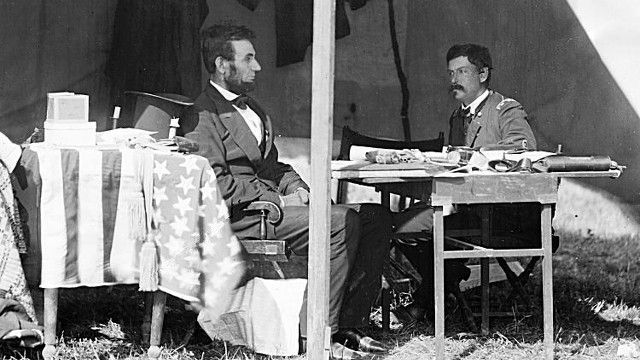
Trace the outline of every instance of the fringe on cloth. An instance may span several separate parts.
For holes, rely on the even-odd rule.
[[[145,240],[147,231],[146,228],[146,216],[144,198],[138,194],[132,194],[132,196],[127,196],[126,200],[127,202],[126,209],[129,221],[129,234],[130,239],[136,242],[141,242]]]

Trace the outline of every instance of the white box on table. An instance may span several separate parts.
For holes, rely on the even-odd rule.
[[[94,122],[71,123],[59,122],[53,122],[48,120],[44,122],[44,142],[49,144],[61,146],[96,146],[96,123]]]
[[[70,92],[59,92],[57,93],[48,93],[47,114],[46,120],[53,123],[86,123],[89,119],[89,95],[77,94]]]

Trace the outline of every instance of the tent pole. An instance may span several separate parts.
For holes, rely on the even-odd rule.
[[[335,0],[315,0],[314,4],[313,21],[311,119],[311,175],[310,230],[308,289],[307,323],[308,329],[307,360],[324,360],[329,358],[331,330],[328,326],[329,269],[330,194],[330,166],[333,136],[334,68],[335,32]]]

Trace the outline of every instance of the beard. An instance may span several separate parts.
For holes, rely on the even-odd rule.
[[[255,88],[255,82],[244,82],[239,74],[238,74],[236,66],[234,64],[230,64],[230,73],[225,79],[225,81],[229,90],[237,94],[244,94],[253,91]]]

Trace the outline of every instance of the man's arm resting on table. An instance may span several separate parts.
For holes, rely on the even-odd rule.
[[[520,146],[524,140],[526,142],[526,150],[536,150],[537,146],[536,139],[528,122],[527,115],[522,106],[516,101],[511,101],[502,106],[499,111],[500,120],[499,121],[501,139],[498,143],[498,145],[503,145],[512,144]]]

